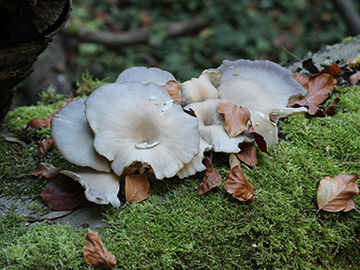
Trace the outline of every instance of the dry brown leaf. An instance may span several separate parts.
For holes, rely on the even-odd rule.
[[[217,172],[212,163],[210,158],[209,157],[205,157],[203,162],[206,167],[205,176],[204,174],[203,180],[200,185],[198,189],[197,194],[200,195],[204,194],[213,188],[219,186],[222,182],[221,175]]]
[[[249,120],[250,122],[250,115],[249,111],[245,108],[240,106],[240,107],[230,102],[227,102],[223,103],[219,103],[218,108],[218,112],[224,116],[225,120],[225,129],[230,137],[232,138],[237,136],[247,129],[247,124]]]
[[[243,172],[240,165],[236,165],[238,166],[233,167],[226,176],[225,188],[227,192],[233,195],[233,197],[241,201],[246,201],[250,200],[250,202],[254,202],[253,195],[254,186],[248,181]]]
[[[336,97],[332,103],[330,104],[328,108],[326,108],[323,114],[325,115],[323,116],[332,116],[336,114],[336,107],[340,106],[337,104],[340,102],[340,98]]]
[[[331,65],[326,67],[317,74],[314,76],[318,76],[320,74],[325,74],[323,73],[329,74],[335,77],[336,76],[340,74],[341,73],[341,69],[340,66],[339,66],[335,63]]]
[[[98,267],[103,266],[104,268],[113,270],[116,264],[116,260],[115,256],[108,252],[106,248],[103,244],[100,238],[98,233],[92,231],[92,230],[88,229],[88,231],[83,249],[83,253],[85,260],[87,264],[93,267]]]
[[[324,73],[325,74],[320,74],[315,77],[311,78],[307,84],[305,83],[303,75],[302,76],[298,75],[294,76],[295,79],[299,79],[299,84],[304,84],[303,86],[308,92],[306,96],[297,98],[291,100],[288,105],[289,107],[298,106],[304,106],[308,108],[310,115],[316,115],[320,110],[317,106],[327,99],[329,95],[332,91],[332,89],[337,83],[336,79],[331,75]]]
[[[170,80],[164,85],[162,87],[167,90],[172,99],[178,103],[182,100],[181,96],[180,95],[180,87],[178,83],[174,80]]]
[[[355,84],[359,82],[360,78],[360,71],[357,71],[357,72],[351,75],[348,79],[350,83],[351,84]]]
[[[237,157],[242,161],[249,166],[255,166],[257,163],[257,159],[256,148],[255,143],[243,143],[241,146],[241,150],[238,154],[237,152]]]
[[[52,138],[46,138],[42,140],[37,148],[37,155],[39,159],[42,159],[46,154],[51,147],[53,144],[54,146],[54,142]]]
[[[72,210],[79,206],[85,206],[90,205],[85,196],[83,187],[79,183],[68,177],[64,175],[58,175],[54,181],[46,185],[41,192],[41,196],[44,201],[52,210],[57,211]]]
[[[139,174],[135,175],[127,175],[125,178],[125,191],[126,201],[133,203],[136,202],[140,202],[148,198],[149,196],[148,192],[150,187],[150,184],[145,174]]]
[[[31,175],[36,176],[42,175],[43,176],[46,178],[53,178],[57,175],[58,175],[62,167],[54,167],[53,165],[45,163],[40,163],[31,174]]]
[[[330,212],[337,212],[342,211],[347,212],[355,208],[355,204],[353,200],[359,193],[359,189],[357,184],[355,181],[360,177],[354,174],[345,174],[343,175],[339,175],[333,178],[328,176],[321,180],[317,192],[317,201],[319,210],[318,211],[322,210]]]

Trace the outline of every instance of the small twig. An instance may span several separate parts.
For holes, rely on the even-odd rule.
[[[287,53],[293,57],[297,60],[301,62],[303,61],[300,59],[300,58],[296,56],[288,50],[283,46],[280,47]]]

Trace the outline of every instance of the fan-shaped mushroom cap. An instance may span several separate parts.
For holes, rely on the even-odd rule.
[[[59,111],[54,117],[51,122],[51,134],[58,148],[64,157],[70,162],[79,166],[87,166],[99,171],[109,172],[111,170],[109,161],[95,151],[93,144],[94,135],[86,119],[84,110],[86,109],[84,104],[85,98],[80,98],[80,99],[70,102]]]
[[[255,131],[263,136],[268,146],[277,144],[277,128],[275,124],[271,122],[269,117],[274,114],[283,117],[295,114],[304,113],[308,110],[304,108],[288,108],[286,107],[290,99],[302,95],[306,95],[306,90],[292,78],[291,72],[272,62],[268,61],[254,61],[242,60],[232,61],[224,60],[222,64],[216,71],[220,71],[222,74],[221,82],[217,88],[219,92],[219,96],[236,104],[247,108],[251,114],[251,118]]]
[[[115,82],[116,83],[131,82],[131,81],[138,82],[145,84],[152,82],[157,84],[161,86],[172,80],[176,81],[175,77],[170,73],[166,71],[162,70],[158,68],[151,68],[143,67],[139,66],[141,67],[135,67],[129,68],[122,72],[118,77]]]
[[[227,100],[215,99],[209,99],[202,102],[198,102],[192,103],[184,107],[184,109],[188,110],[191,108],[195,113],[199,121],[198,128],[201,138],[214,147],[214,152],[237,153],[240,151],[239,144],[243,142],[251,142],[254,140],[251,134],[247,132],[244,132],[238,136],[233,138],[230,138],[225,129],[224,126],[225,121],[223,116],[217,111],[218,105],[220,103],[227,102]]]
[[[190,163],[186,164],[185,165],[179,172],[178,170],[177,176],[181,179],[182,179],[195,174],[206,169],[205,165],[202,162],[204,158],[204,152],[212,150],[212,146],[202,139],[200,139],[199,152],[192,160]]]
[[[200,102],[209,99],[215,99],[219,97],[219,94],[216,88],[219,85],[221,77],[221,73],[217,71],[213,71],[205,70],[200,76],[199,78],[193,78],[190,80],[185,82],[180,85],[181,96],[184,101],[184,105],[196,102]]]
[[[165,89],[154,83],[150,83],[145,85],[137,82],[129,82],[104,85],[93,92],[86,101],[86,116],[95,135],[94,148],[112,162],[111,167],[117,175],[121,175],[124,168],[136,162],[140,162],[151,166],[157,179],[174,176],[184,165],[190,162],[199,151],[200,137],[197,130],[197,119],[185,113],[179,105],[175,104]]]
[[[60,173],[65,175],[80,183],[85,189],[84,193],[86,198],[90,201],[99,204],[103,205],[111,203],[113,207],[120,207],[120,201],[118,197],[118,193],[120,188],[120,177],[116,175],[112,172],[109,173],[99,172],[89,168],[82,168],[78,167],[67,170],[62,170]]]

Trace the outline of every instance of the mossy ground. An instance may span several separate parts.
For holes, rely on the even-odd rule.
[[[155,182],[151,187],[149,199],[142,203],[130,204],[116,210],[108,206],[102,207],[109,225],[98,230],[106,248],[117,257],[117,267],[121,269],[360,269],[360,251],[357,238],[360,227],[360,214],[353,210],[347,213],[330,213],[321,211],[317,213],[316,191],[319,181],[326,176],[354,173],[360,175],[360,87],[338,88],[332,98],[340,97],[341,105],[333,117],[309,118],[302,115],[291,117],[281,123],[280,141],[277,149],[271,152],[271,156],[259,152],[259,164],[254,168],[243,166],[244,173],[257,190],[254,203],[240,202],[232,198],[221,186],[202,196],[197,196],[196,192],[203,174],[185,180],[173,179]],[[11,206],[6,215],[0,216],[0,265],[5,269],[92,269],[86,265],[82,253],[82,246],[85,240],[86,230],[74,230],[70,226],[50,225],[45,222],[36,226],[25,227],[25,218],[18,217]],[[29,174],[38,162],[34,157],[35,146],[31,144],[15,146],[1,139],[1,186],[3,190],[20,174]],[[50,162],[64,163],[57,151],[53,148]],[[227,164],[219,162],[217,168],[224,178],[229,169]],[[27,112],[25,108],[10,114],[5,122]],[[360,206],[360,198],[355,198],[355,204]],[[17,123],[14,127],[20,127],[24,124]],[[34,176],[33,183],[40,183]],[[36,192],[36,188],[27,192]]]

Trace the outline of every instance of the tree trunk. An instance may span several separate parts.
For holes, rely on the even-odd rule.
[[[15,92],[15,86],[25,79],[31,72],[31,67],[39,55],[44,51],[54,35],[65,23],[70,15],[71,7],[71,0],[14,0],[10,1],[4,0],[0,0],[0,76],[0,121],[5,116],[11,105]]]

